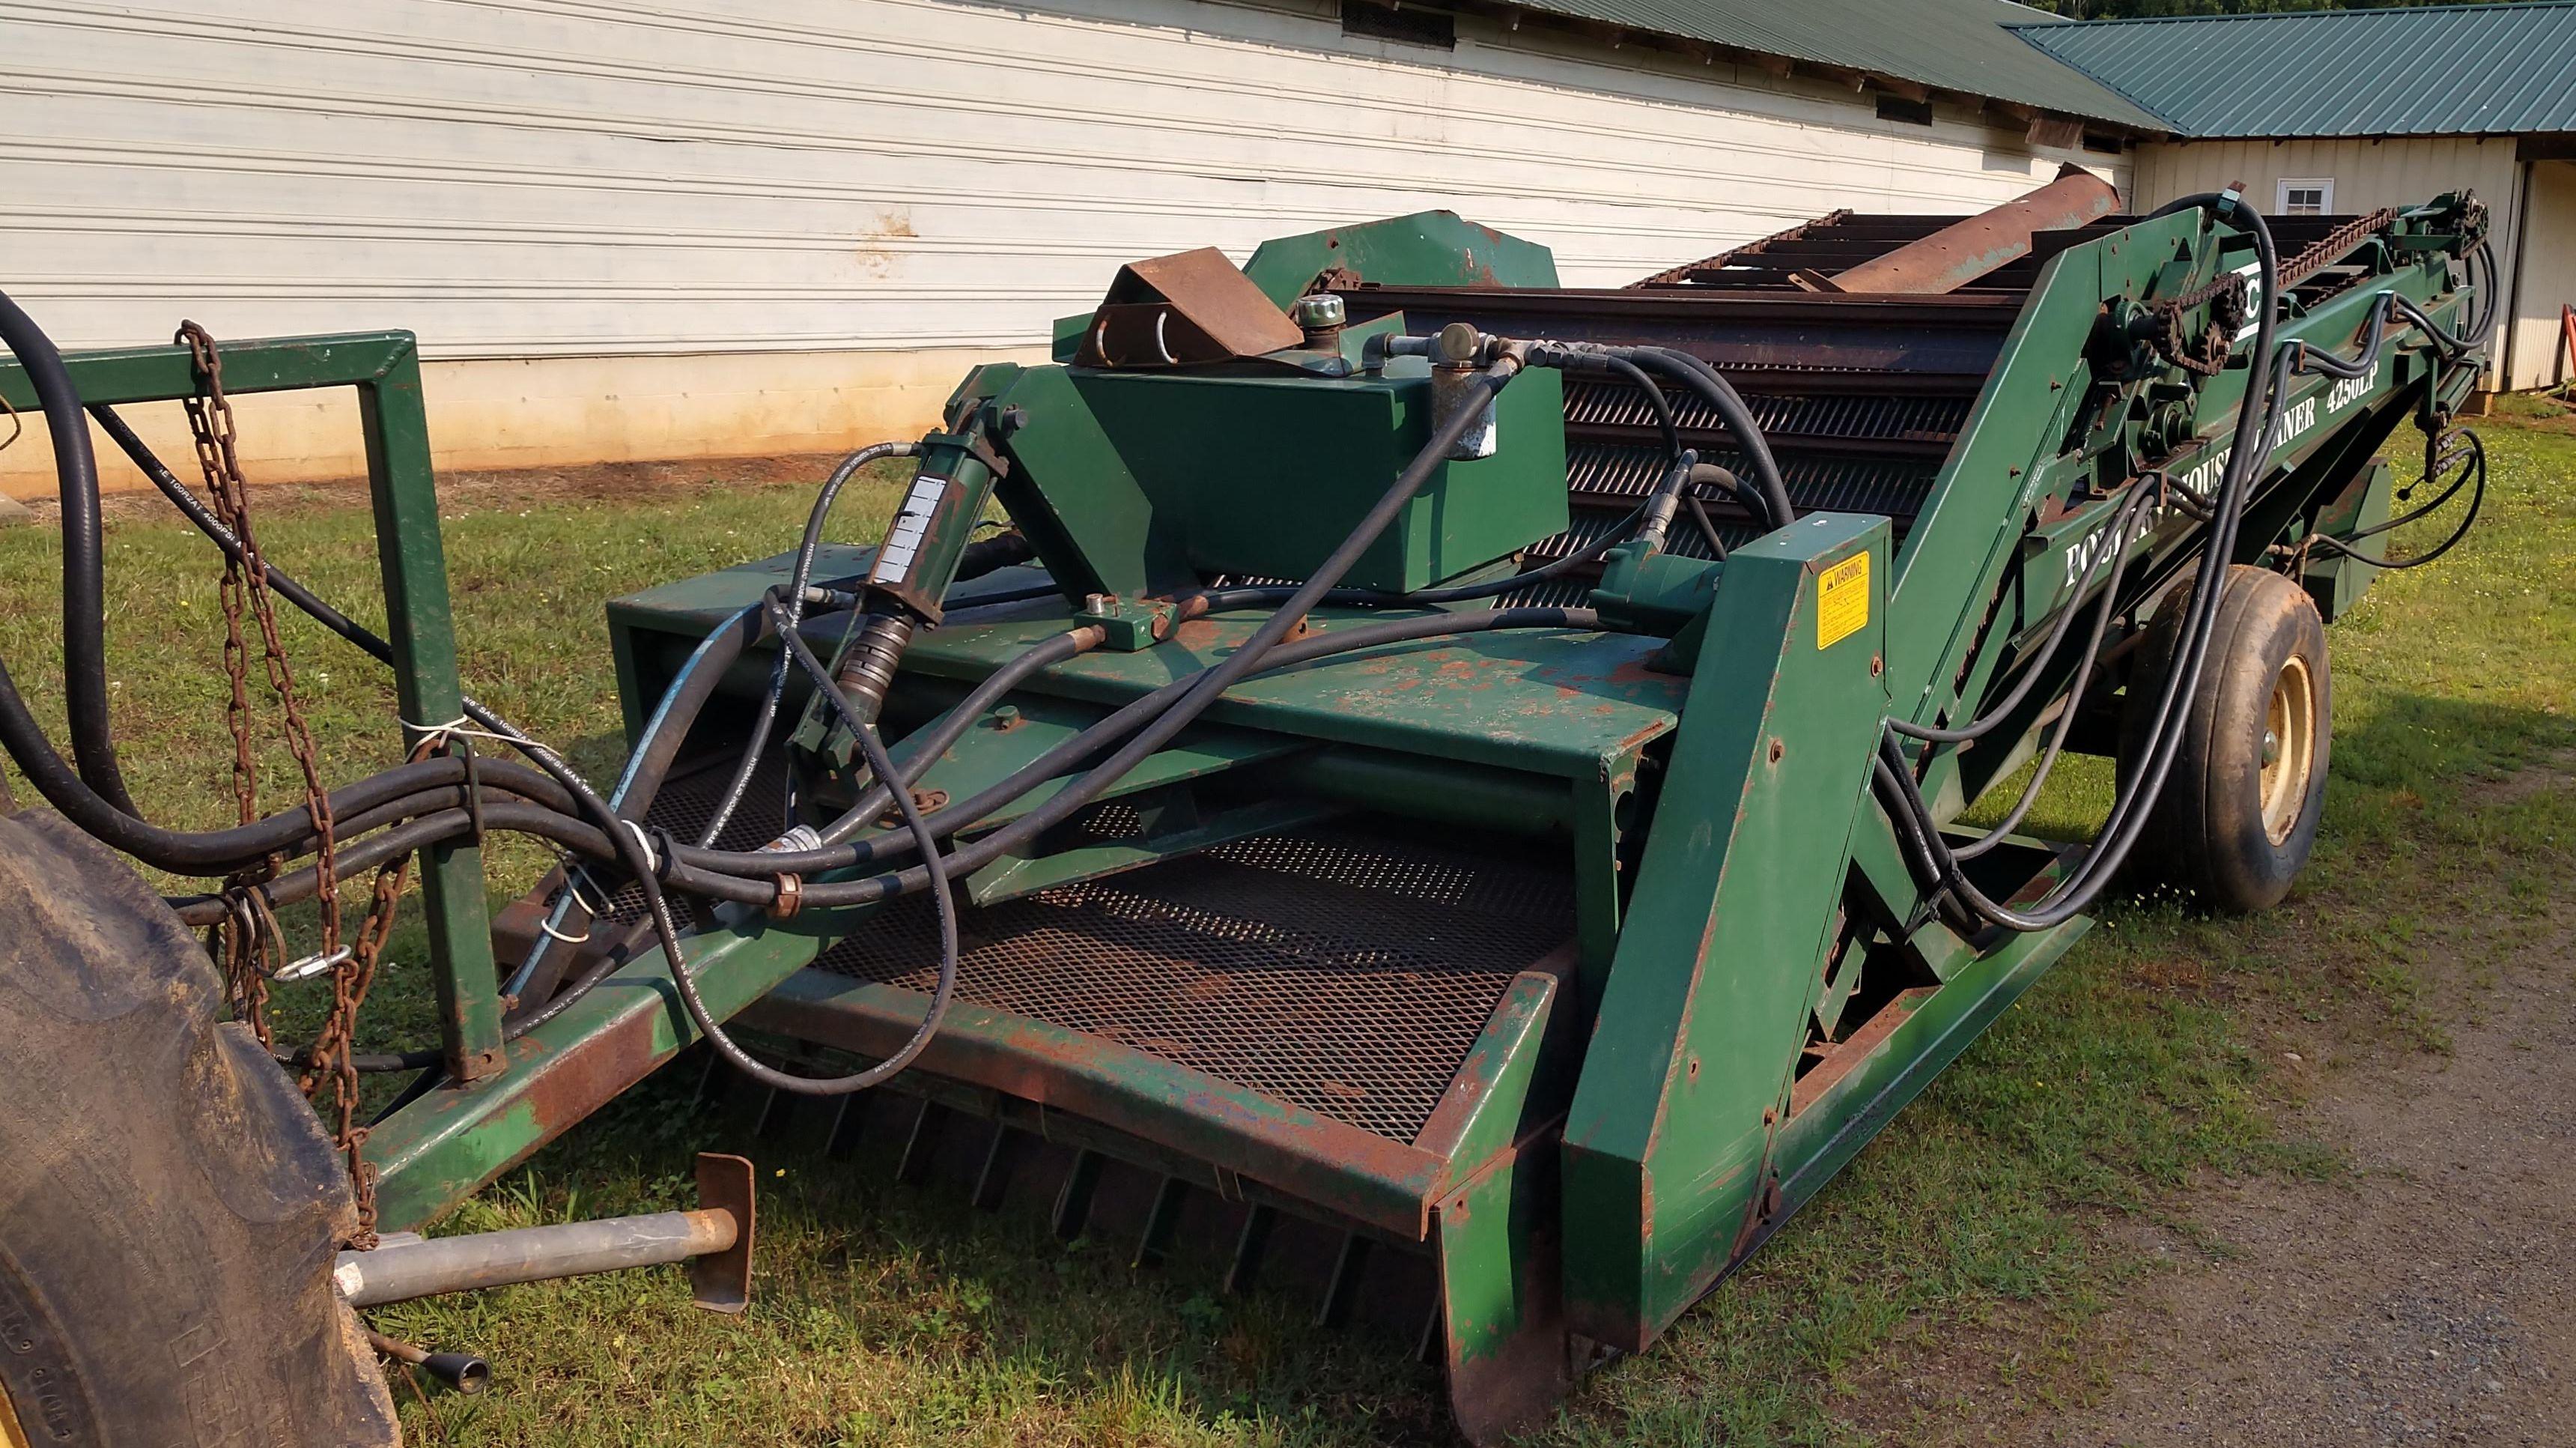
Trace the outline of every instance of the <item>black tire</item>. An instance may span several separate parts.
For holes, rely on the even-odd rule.
[[[356,1223],[343,1163],[307,1102],[243,1026],[218,1020],[219,979],[203,951],[133,868],[52,812],[0,817],[0,1385],[27,1443],[157,1447],[185,1443],[251,1443],[338,1448],[399,1443],[392,1405],[359,1323],[329,1281],[335,1253]]]
[[[2283,899],[2311,853],[2322,808],[2331,742],[2331,680],[2323,622],[2307,592],[2279,574],[2239,564],[2229,570],[2197,696],[2189,703],[2175,760],[2127,865],[2129,882],[2143,893],[2169,887],[2221,913],[2246,914],[2266,910]],[[2185,593],[2178,587],[2142,649],[2124,712],[2121,759],[2124,782],[2144,760],[2147,730],[2174,652]]]

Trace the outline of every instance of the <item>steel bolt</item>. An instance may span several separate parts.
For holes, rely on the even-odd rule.
[[[1083,610],[1087,616],[1104,618],[1114,616],[1117,609],[1117,600],[1115,596],[1107,593],[1093,593],[1086,596]]]
[[[997,731],[1008,731],[1017,727],[1023,722],[1020,710],[1015,705],[1003,704],[993,710],[990,717],[990,726]]]

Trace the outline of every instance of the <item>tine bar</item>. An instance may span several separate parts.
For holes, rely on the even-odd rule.
[[[912,1126],[897,1167],[896,1179],[908,1184],[917,1184],[926,1180],[949,1114],[948,1109],[925,1098]]]
[[[875,1092],[856,1092],[841,1096],[837,1101],[834,1118],[825,1149],[828,1159],[846,1160],[854,1153],[871,1112]]]
[[[1146,1217],[1131,1264],[1131,1269],[1142,1269],[1161,1265],[1179,1216],[1189,1186],[1181,1178],[1168,1176],[1162,1180]]]
[[[1276,1217],[1276,1208],[1256,1202],[1249,1207],[1224,1280],[1223,1289],[1230,1296],[1247,1296],[1253,1289]]]
[[[753,1128],[754,1139],[767,1139],[783,1127],[793,1105],[793,1098],[774,1087],[768,1087],[765,1091]]]
[[[1347,1323],[1357,1295],[1371,1245],[1369,1239],[1356,1232],[1346,1233],[1333,1267],[1324,1297],[1315,1318],[1317,1327],[1338,1328]]]
[[[1426,1318],[1417,1340],[1415,1355],[1417,1361],[1426,1366],[1440,1366],[1446,1355],[1443,1330],[1445,1315],[1445,1294],[1440,1283],[1435,1282],[1434,1291]]]
[[[1059,1239],[1070,1241],[1082,1235],[1087,1223],[1098,1182],[1106,1159],[1097,1152],[1086,1148],[1078,1151],[1057,1198],[1053,1215],[1053,1230]]]
[[[974,1207],[987,1212],[998,1210],[1007,1194],[1010,1180],[1018,1162],[1022,1135],[1006,1123],[998,1121],[970,1198]]]

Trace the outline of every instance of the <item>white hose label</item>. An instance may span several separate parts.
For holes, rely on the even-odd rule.
[[[950,484],[950,478],[925,475],[918,478],[904,502],[895,521],[879,549],[869,575],[870,583],[899,586],[908,576],[931,521]]]

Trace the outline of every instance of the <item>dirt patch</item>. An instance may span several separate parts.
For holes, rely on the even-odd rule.
[[[2576,749],[2556,751],[2541,763],[2521,769],[2503,779],[2479,783],[2464,791],[2464,796],[2472,808],[2488,808],[2514,804],[2548,791],[2576,789]]]
[[[724,459],[607,463],[571,468],[441,472],[437,481],[442,506],[465,508],[518,507],[567,501],[635,501],[687,495],[712,487],[801,482],[819,484],[841,456],[829,453]],[[359,505],[367,486],[364,478],[302,483],[259,484],[255,477],[252,503],[256,517],[272,513],[342,509]],[[108,494],[102,498],[102,514],[109,521],[165,521],[172,516],[169,503],[157,491],[147,489]],[[52,528],[59,518],[59,503],[46,497],[25,502],[36,524]]]
[[[2241,1444],[2565,1444],[2576,1417],[2576,1296],[2566,1289],[2576,1231],[2576,952],[2576,896],[2562,896],[2541,942],[2491,961],[2494,984],[2458,1002],[2447,1054],[2405,1050],[2391,1042],[2343,1050],[2339,1067],[2319,1069],[2312,1053],[2281,1052],[2286,1067],[2305,1079],[2309,1100],[2283,1124],[2343,1152],[2352,1172],[2320,1182],[2270,1178],[2212,1185],[2181,1205],[2176,1219],[2125,1228],[2158,1270],[2095,1328],[2100,1358],[2120,1366],[2071,1394],[2080,1404],[2023,1420],[2011,1441],[2096,1445]],[[2549,787],[2549,769],[2533,769],[2493,788],[2501,800]]]

